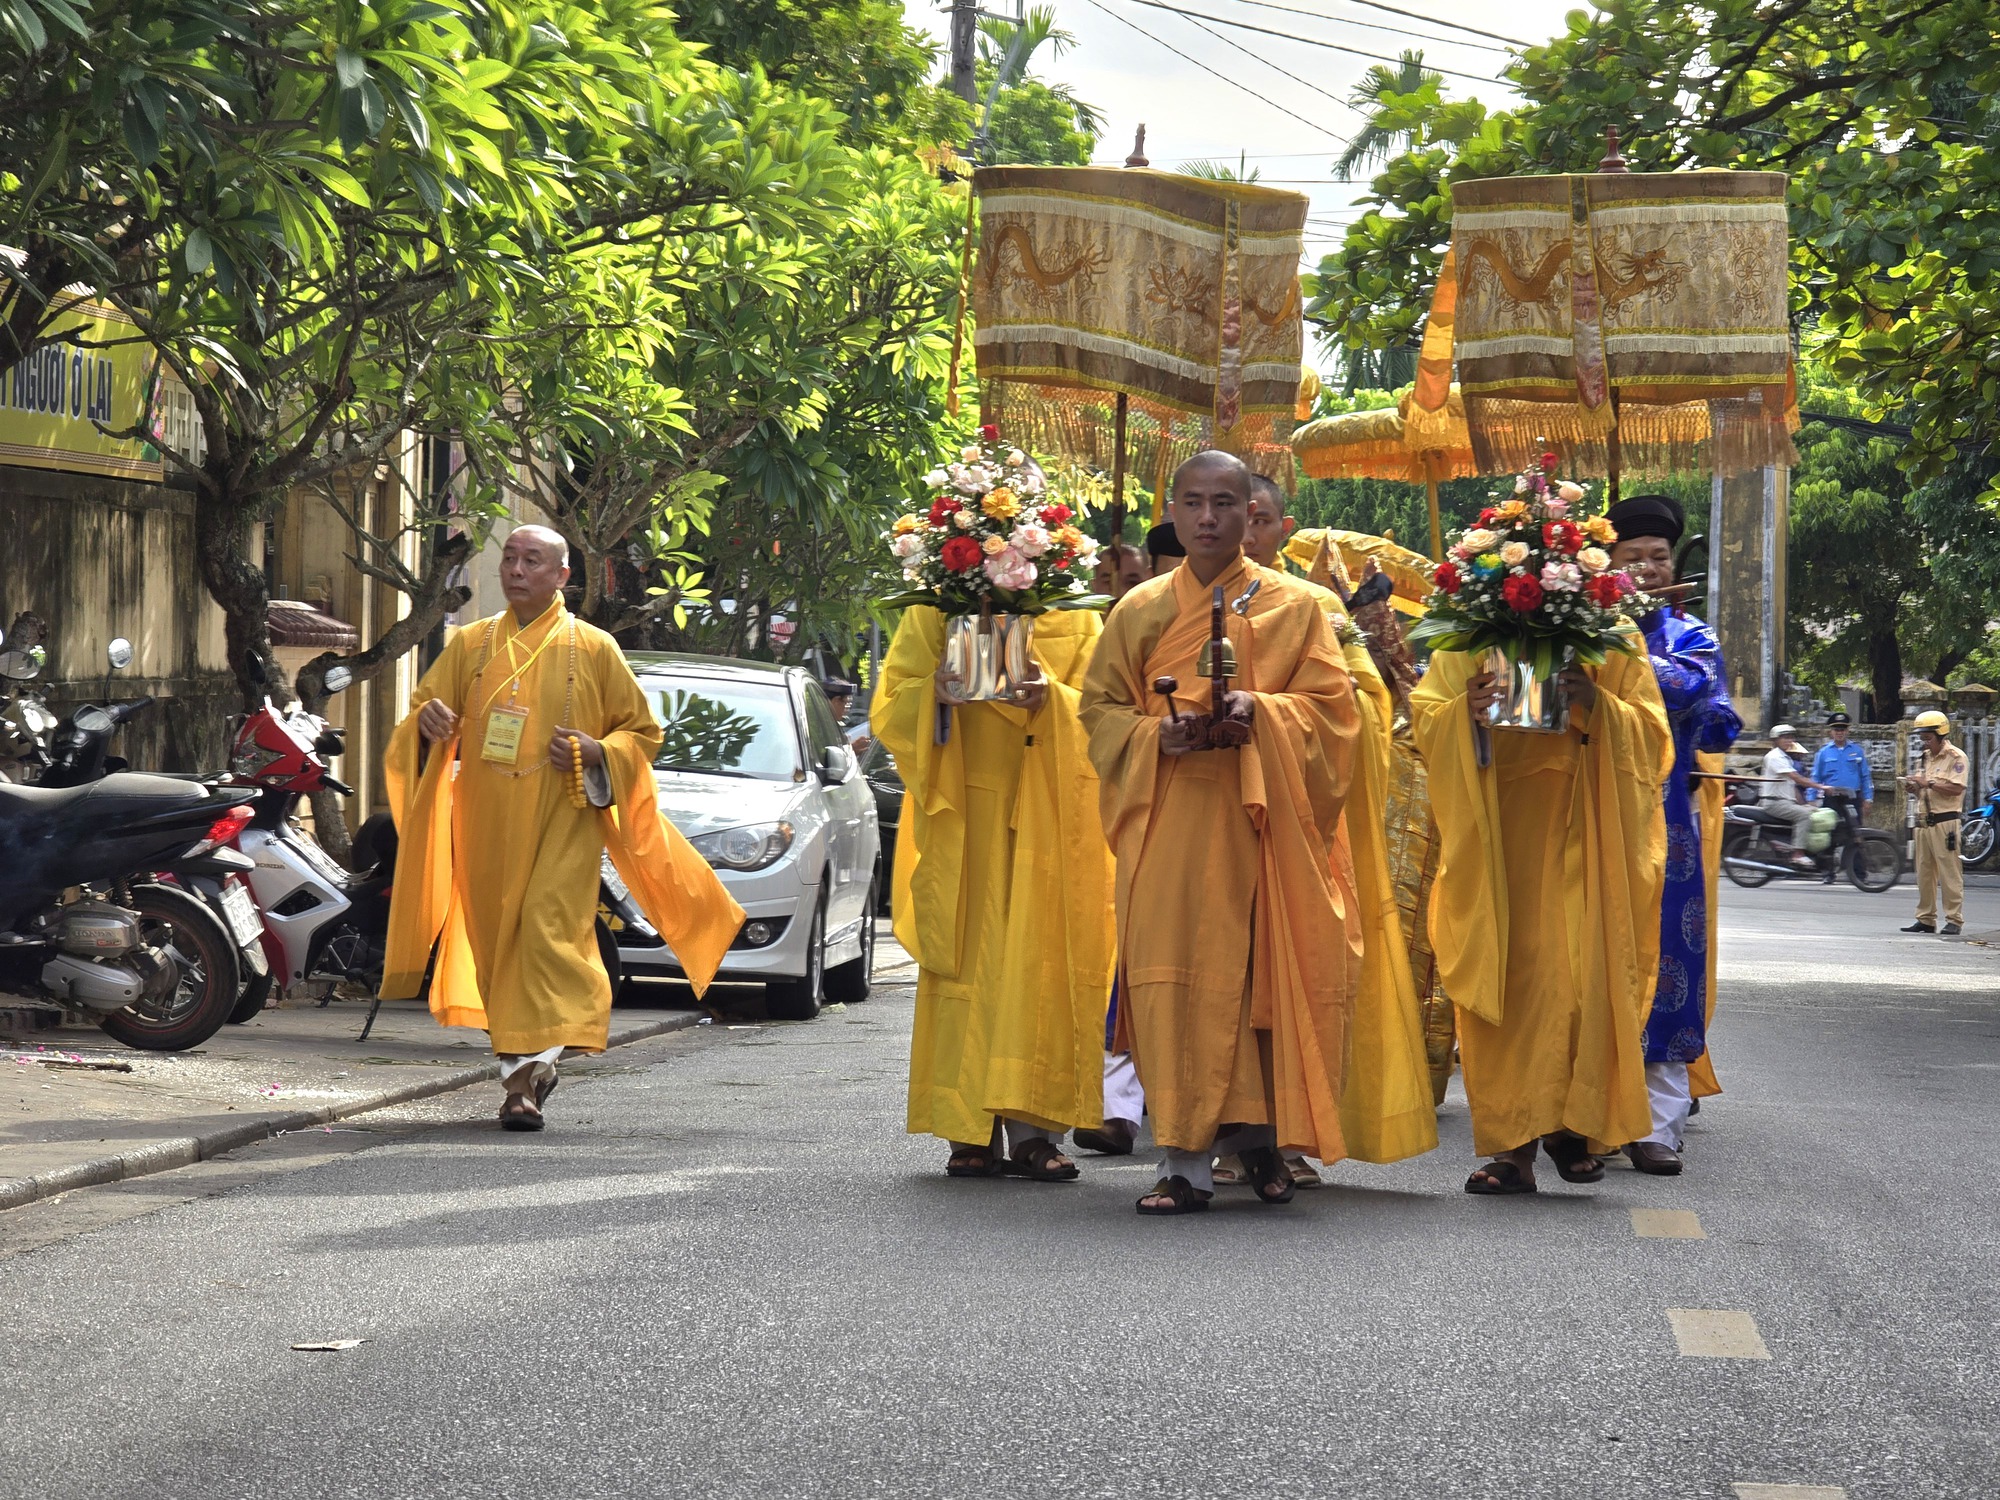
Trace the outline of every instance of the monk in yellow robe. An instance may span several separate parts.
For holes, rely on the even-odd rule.
[[[1438,1141],[1421,1013],[1390,865],[1387,818],[1395,709],[1391,690],[1337,588],[1301,579],[1317,599],[1339,641],[1343,662],[1354,685],[1360,724],[1352,783],[1334,839],[1334,876],[1344,908],[1355,915],[1349,926],[1350,947],[1358,964],[1348,1066],[1341,1102],[1343,1133],[1350,1157],[1384,1164],[1433,1150]],[[1282,548],[1296,521],[1284,513],[1284,494],[1273,479],[1253,476],[1253,494],[1244,546],[1245,556],[1263,567],[1290,573]],[[1295,1182],[1317,1184],[1320,1179],[1302,1159],[1289,1162]]]
[[[1102,622],[1092,611],[1051,611],[1033,618],[1030,650],[1036,677],[1013,701],[959,702],[960,682],[944,662],[947,619],[934,608],[907,609],[891,643],[869,718],[907,787],[893,885],[894,931],[919,966],[906,1128],[949,1142],[948,1174],[976,1178],[1009,1172],[1038,1181],[1072,1181],[1078,1169],[1056,1146],[1065,1131],[1101,1124],[1103,1036],[1112,973],[1111,864],[1095,814],[1096,785],[1078,716],[1079,688]],[[950,715],[945,742],[937,743],[939,705]]]
[[[1642,652],[1613,651],[1603,667],[1572,667],[1561,678],[1570,705],[1568,726],[1561,734],[1489,729],[1490,765],[1482,765],[1475,722],[1500,695],[1498,678],[1465,653],[1437,652],[1411,698],[1412,715],[1443,847],[1430,907],[1430,931],[1444,987],[1457,1006],[1460,1050],[1477,1151],[1495,1159],[1470,1175],[1468,1193],[1533,1193],[1537,1143],[1545,1145],[1565,1182],[1597,1182],[1605,1169],[1594,1151],[1644,1138],[1653,1127],[1642,1045],[1657,973],[1665,849],[1662,785],[1672,766],[1673,749],[1659,687]]]
[[[559,593],[569,574],[564,539],[547,528],[526,525],[507,538],[499,572],[509,610],[459,630],[422,680],[387,750],[385,777],[400,840],[382,990],[386,999],[416,996],[435,948],[429,1004],[440,1024],[486,1029],[502,1066],[502,1127],[539,1131],[562,1051],[601,1052],[607,1044],[612,991],[594,939],[601,856],[607,849],[638,904],[671,947],[698,994],[709,984],[745,915],[706,863],[659,813],[651,765],[663,735],[614,639],[568,614]]]
[[[1212,1153],[1237,1153],[1262,1202],[1289,1202],[1294,1190],[1283,1149],[1336,1161],[1347,1154],[1340,1108],[1352,997],[1351,913],[1334,879],[1334,844],[1360,726],[1352,685],[1322,607],[1308,588],[1242,558],[1251,476],[1238,458],[1210,451],[1187,461],[1173,477],[1171,513],[1186,564],[1133,590],[1112,613],[1085,682],[1083,717],[1100,780],[1104,828],[1116,857],[1121,1040],[1132,1053],[1165,1158],[1156,1187],[1137,1202],[1141,1214],[1179,1214],[1205,1209],[1213,1192]],[[1221,717],[1211,718],[1211,685],[1197,673],[1216,587],[1224,592],[1226,633],[1237,662]],[[1166,676],[1176,680],[1167,697],[1153,689]]]

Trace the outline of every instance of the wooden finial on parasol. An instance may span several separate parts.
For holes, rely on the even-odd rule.
[[[1619,130],[1615,125],[1607,127],[1607,153],[1600,161],[1596,170],[1601,173],[1625,173],[1629,171],[1627,164],[1620,152]]]
[[[1133,151],[1125,160],[1124,165],[1129,168],[1145,168],[1149,166],[1149,161],[1145,154],[1145,143],[1146,127],[1142,122],[1137,128]]]

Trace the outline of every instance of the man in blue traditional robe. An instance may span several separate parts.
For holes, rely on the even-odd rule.
[[[1639,1172],[1675,1176],[1682,1171],[1681,1148],[1692,1101],[1688,1065],[1706,1053],[1708,902],[1699,820],[1689,788],[1698,752],[1724,752],[1743,728],[1728,693],[1717,639],[1711,626],[1670,603],[1639,621],[1667,712],[1675,752],[1673,768],[1663,791],[1668,846],[1661,914],[1660,962],[1654,1003],[1644,1035],[1644,1052],[1653,1126],[1651,1135],[1624,1148]],[[1618,536],[1611,549],[1612,566],[1628,571],[1642,590],[1671,598],[1675,577],[1674,549],[1685,529],[1682,507],[1668,496],[1644,495],[1623,500],[1607,513]]]

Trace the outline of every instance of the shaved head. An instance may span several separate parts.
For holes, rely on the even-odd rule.
[[[1239,457],[1219,450],[1204,450],[1193,455],[1175,470],[1169,494],[1178,494],[1186,480],[1198,475],[1206,480],[1214,470],[1214,478],[1227,485],[1232,478],[1240,485],[1239,492],[1246,506],[1250,500],[1252,471]]]
[[[1171,519],[1197,581],[1205,585],[1241,556],[1251,492],[1251,472],[1239,458],[1219,451],[1204,451],[1184,462],[1174,473],[1171,494]]]
[[[559,533],[543,525],[520,525],[508,535],[502,549],[499,573],[502,590],[520,623],[526,625],[550,609],[569,577],[567,542]]]
[[[524,524],[515,528],[508,536],[507,542],[512,544],[517,538],[525,542],[534,543],[548,550],[562,567],[566,568],[570,565],[568,544],[561,534],[551,528],[537,524]]]

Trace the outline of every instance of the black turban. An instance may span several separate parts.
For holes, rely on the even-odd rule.
[[[1172,522],[1164,522],[1152,527],[1147,534],[1146,548],[1151,557],[1185,557],[1187,553]]]
[[[1639,495],[1623,499],[1608,509],[1606,516],[1621,540],[1651,536],[1664,538],[1672,545],[1680,540],[1685,530],[1684,512],[1679,502],[1666,495]]]

